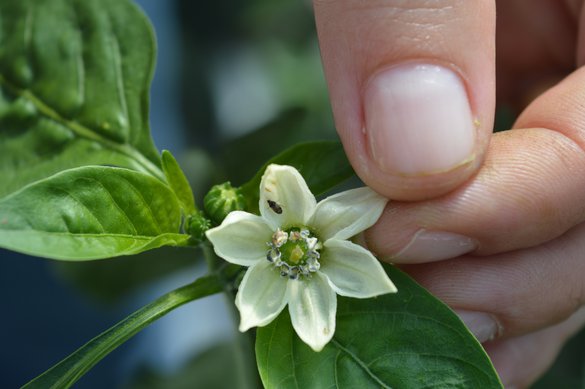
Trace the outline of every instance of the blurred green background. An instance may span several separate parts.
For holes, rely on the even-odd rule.
[[[242,184],[271,156],[299,141],[336,138],[321,65],[310,1],[264,0],[196,2],[187,0],[139,0],[138,2],[152,20],[158,36],[159,59],[152,91],[152,128],[157,147],[172,150],[184,168],[200,201],[210,185],[230,179],[234,185]],[[199,254],[192,250],[165,248],[133,257],[86,263],[57,263],[1,251],[0,292],[9,299],[2,324],[3,350],[0,357],[0,387],[17,387],[41,372],[142,304],[204,272]],[[81,388],[238,388],[235,372],[243,366],[237,351],[238,341],[230,314],[219,295],[208,301],[198,302],[169,315],[108,357],[77,385]],[[557,362],[533,388],[584,388],[585,333],[581,333],[566,346]],[[514,116],[508,109],[498,114],[497,129],[507,129]]]

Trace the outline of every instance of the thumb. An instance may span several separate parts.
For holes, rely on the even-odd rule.
[[[488,144],[493,124],[495,86],[494,77],[495,7],[493,0],[467,1],[391,1],[313,0],[325,73],[329,87],[336,126],[349,159],[357,173],[364,182],[380,193],[397,200],[417,200],[439,196],[452,190],[470,177],[479,167]]]

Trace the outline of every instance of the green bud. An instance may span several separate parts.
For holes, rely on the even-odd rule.
[[[244,210],[246,202],[239,188],[235,188],[231,186],[230,182],[225,182],[225,183],[213,186],[204,199],[204,209],[213,222],[219,224],[224,220],[228,213],[237,210]]]
[[[186,229],[188,234],[191,235],[191,239],[196,243],[200,243],[204,240],[205,236],[205,232],[211,227],[211,222],[200,214],[196,214],[188,217],[186,225],[188,225]]]

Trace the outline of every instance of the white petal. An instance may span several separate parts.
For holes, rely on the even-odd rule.
[[[322,251],[320,272],[321,270],[327,276],[334,290],[340,295],[357,298],[367,298],[377,296],[383,294],[397,292],[396,288],[383,269],[380,263],[369,251],[362,247],[348,241],[333,239],[326,242]]]
[[[286,305],[286,293],[288,280],[280,276],[279,272],[267,261],[263,261],[248,269],[240,285],[239,290],[236,296],[236,305],[240,312],[241,319],[239,329],[243,332],[252,327],[266,325],[276,318]]]
[[[306,183],[300,173],[293,167],[272,164],[268,166],[262,178],[260,189],[260,198],[259,207],[261,215],[270,222],[273,228],[306,225],[315,210],[316,202],[314,195],[311,193]]]
[[[330,286],[325,276],[322,275],[317,272],[309,279],[290,281],[287,290],[289,305],[289,310],[293,327],[300,338],[315,351],[320,351],[330,341],[334,334],[335,330],[335,317],[337,304],[336,295]]]
[[[321,239],[325,241],[331,238],[342,239],[347,239],[363,231],[373,225],[379,218],[388,200],[367,187],[363,187],[356,189],[345,191],[329,197],[319,203],[311,220],[308,225],[315,229]]]
[[[244,266],[251,266],[257,262],[265,259],[268,249],[267,242],[270,242],[273,232],[270,227],[263,218],[255,215],[240,211],[235,211],[228,214],[221,225],[206,232],[206,236],[213,245],[216,254],[229,262]]]

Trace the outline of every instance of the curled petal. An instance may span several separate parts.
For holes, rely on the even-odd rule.
[[[322,201],[318,204],[309,225],[313,227],[318,232],[321,239],[325,241],[332,238],[339,239],[347,239],[363,231],[373,225],[379,218],[388,200],[367,187],[364,187],[345,191],[329,197]]]
[[[306,183],[300,173],[293,167],[272,164],[268,166],[262,178],[260,186],[260,198],[259,207],[261,215],[269,222],[274,229],[294,225],[305,225],[311,217],[315,209],[316,203],[315,197],[310,191]]]
[[[263,261],[248,269],[240,285],[236,298],[236,305],[240,313],[241,319],[239,329],[243,332],[252,327],[266,325],[276,318],[286,305],[286,301],[287,280],[281,277],[268,261]]]
[[[236,211],[229,213],[221,225],[206,232],[206,236],[213,245],[216,254],[229,262],[244,266],[252,266],[257,262],[265,259],[268,248],[265,243],[270,241],[273,231],[263,218],[241,211]]]
[[[335,317],[337,305],[336,296],[325,277],[317,272],[309,279],[305,279],[292,282],[289,282],[287,292],[289,304],[289,310],[292,324],[299,337],[315,351],[320,351],[330,341],[334,334],[335,330]]]
[[[383,294],[397,292],[396,288],[389,278],[378,260],[367,250],[360,246],[344,240],[331,239],[324,244],[324,248],[322,253],[321,270],[328,278],[333,289],[340,295],[357,298],[367,298],[377,296]]]

